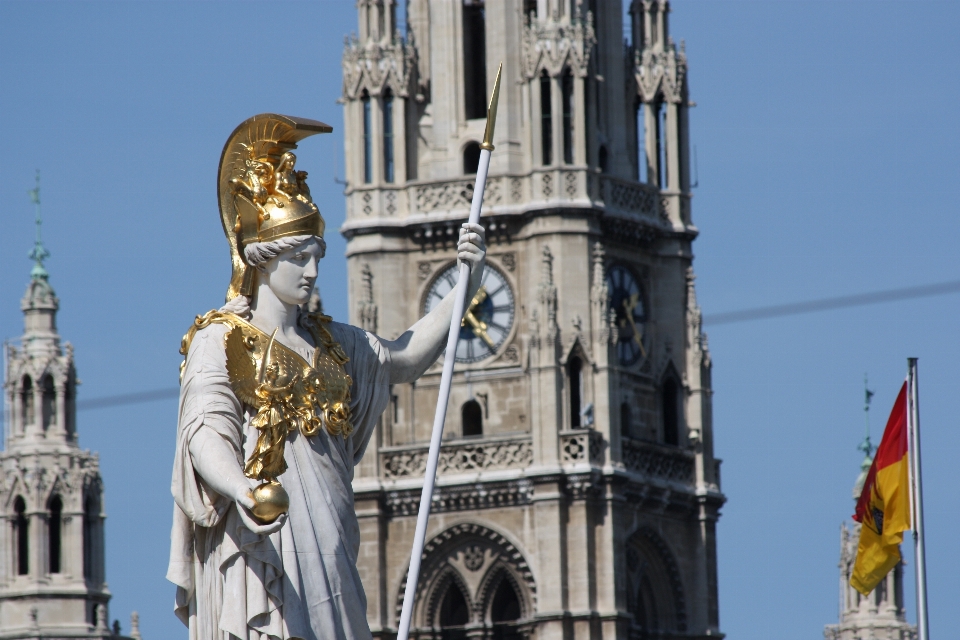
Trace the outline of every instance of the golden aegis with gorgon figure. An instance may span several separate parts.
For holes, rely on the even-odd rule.
[[[196,332],[212,324],[226,325],[224,345],[229,383],[238,400],[256,411],[249,424],[257,430],[257,441],[244,466],[245,476],[264,482],[252,494],[256,504],[254,515],[269,523],[289,509],[289,497],[276,480],[287,470],[284,454],[287,434],[296,429],[304,436],[315,436],[324,428],[330,436],[349,437],[353,430],[350,413],[350,388],[353,382],[343,367],[349,359],[324,324],[331,322],[329,316],[300,312],[298,323],[312,335],[314,347],[312,363],[293,350],[276,341],[276,331],[269,335],[226,308],[199,316],[182,340],[180,353],[186,357]],[[245,121],[229,136],[221,157],[218,187],[221,220],[230,251],[232,270],[227,302],[244,295],[252,302],[256,295],[257,270],[246,260],[245,248],[254,243],[268,243],[285,238],[301,236],[322,238],[326,226],[306,184],[307,172],[296,170],[296,143],[313,134],[331,132],[332,128],[318,121],[273,114],[260,114]]]

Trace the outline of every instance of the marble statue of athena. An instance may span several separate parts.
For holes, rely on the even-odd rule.
[[[308,309],[325,251],[324,222],[306,184],[306,172],[295,170],[297,142],[310,135],[330,131],[322,122],[264,113],[241,124],[228,139],[221,161],[219,179],[220,213],[230,247],[233,271],[225,306],[198,317],[183,339],[178,431],[171,487],[175,503],[168,579],[177,585],[175,612],[188,627],[190,640],[360,640],[372,638],[366,619],[366,599],[356,566],[360,537],[351,484],[354,466],[359,462],[388,399],[389,385],[415,381],[441,354],[453,310],[453,293],[396,340],[387,340]],[[486,256],[482,227],[465,224],[459,234],[458,259],[471,267],[469,297],[478,290]]]

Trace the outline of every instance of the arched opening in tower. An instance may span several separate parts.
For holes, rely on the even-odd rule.
[[[463,404],[461,411],[462,419],[462,433],[463,437],[479,436],[483,435],[483,415],[481,405],[476,400],[472,399]]]
[[[549,166],[552,162],[552,117],[551,94],[551,79],[544,69],[540,76],[540,97],[541,153],[542,165]]]
[[[561,79],[563,142],[564,164],[573,164],[574,160],[573,131],[574,91],[574,78],[569,68],[565,68]]]
[[[631,437],[632,419],[632,414],[629,402],[625,401],[621,403],[620,410],[620,428],[621,436],[626,437]]]
[[[42,401],[41,405],[42,413],[42,425],[45,432],[53,426],[57,419],[56,410],[56,393],[52,377],[48,375],[43,377],[41,385],[42,391]]]
[[[439,625],[441,629],[440,640],[465,640],[467,636],[464,627],[469,623],[469,609],[465,598],[460,588],[455,581],[451,581],[443,597],[439,613]]]
[[[664,380],[662,391],[663,442],[667,444],[676,446],[679,441],[679,423],[678,388],[677,384],[672,376]]]
[[[29,522],[25,514],[26,506],[25,501],[22,496],[17,496],[14,502],[14,509],[15,515],[14,526],[16,537],[16,563],[18,575],[28,575],[29,571]]]
[[[522,613],[519,598],[514,588],[508,579],[504,578],[500,583],[493,598],[490,611],[490,617],[493,627],[491,636],[493,640],[518,640],[522,637],[517,628],[516,621],[520,619]]]
[[[368,93],[364,91],[361,98],[363,126],[363,147],[364,153],[363,157],[364,167],[364,183],[368,184],[372,182],[372,174],[373,170],[372,159],[372,125],[371,100]]]
[[[34,424],[34,398],[32,378],[28,375],[23,377],[21,388],[21,434],[25,431],[27,426]]]
[[[48,503],[49,518],[48,519],[48,559],[49,573],[54,574],[61,573],[62,529],[62,516],[63,504],[60,496],[53,496]]]
[[[570,422],[571,428],[579,428],[581,424],[582,396],[582,363],[579,357],[574,356],[570,358],[567,366],[569,383],[569,394]]]
[[[474,141],[471,141],[465,146],[463,154],[463,170],[465,175],[475,175],[478,171],[481,151],[480,144]]]
[[[463,0],[463,43],[465,119],[486,118],[486,60],[485,37],[485,9],[483,0]]]
[[[390,90],[386,89],[383,95],[383,128],[384,180],[388,183],[393,183],[395,178],[394,161],[394,138],[393,115],[393,108],[394,96]]]

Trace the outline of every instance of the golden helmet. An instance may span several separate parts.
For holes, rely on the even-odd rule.
[[[311,135],[331,132],[333,127],[317,121],[274,114],[260,114],[247,120],[237,127],[228,139],[220,160],[218,190],[220,213],[224,231],[230,246],[232,275],[227,294],[227,301],[240,294],[252,295],[255,271],[247,265],[243,256],[243,247],[254,242],[267,242],[290,236],[305,235],[323,236],[326,224],[312,199],[306,181],[306,172],[295,170],[296,157],[292,152],[299,141]]]

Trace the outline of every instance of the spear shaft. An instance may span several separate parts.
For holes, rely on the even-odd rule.
[[[420,502],[398,630],[397,640],[408,640],[413,608],[430,510],[436,478],[436,474],[457,349],[470,275],[470,266],[461,262],[454,301],[454,305],[445,353],[439,393]],[[502,66],[501,62],[490,102],[469,218],[470,223],[479,224],[483,195],[488,172],[491,153],[494,148],[492,142],[495,124]]]

